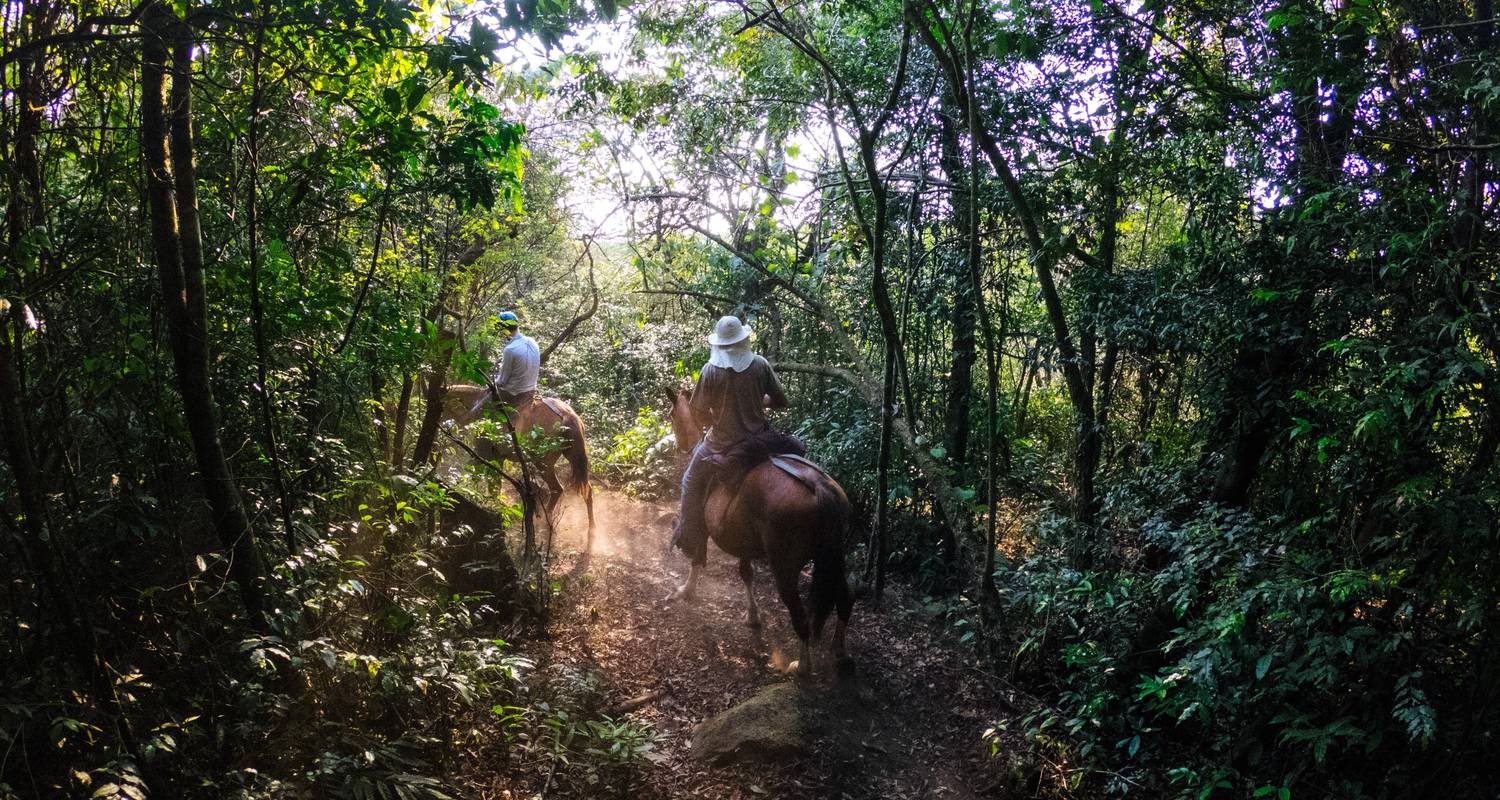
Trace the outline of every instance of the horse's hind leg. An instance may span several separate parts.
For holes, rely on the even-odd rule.
[[[684,600],[690,601],[696,599],[696,587],[704,567],[695,561],[690,564],[688,576],[685,583],[669,595],[666,599],[667,601]]]
[[[546,506],[549,523],[555,523],[557,510],[563,495],[563,488],[556,474],[556,467],[558,456],[554,454],[543,459],[540,470],[549,492],[546,502]]]
[[[586,506],[588,524],[586,552],[592,552],[592,548],[595,530],[594,507],[594,498],[591,481],[583,485],[583,494]]]
[[[740,559],[738,571],[745,587],[748,610],[747,625],[752,628],[761,628],[761,623],[753,589],[754,566],[749,559]]]
[[[798,588],[800,570],[793,568],[781,568],[773,563],[772,567],[778,592],[790,615],[793,627],[800,640],[800,658],[789,667],[793,670],[806,675],[811,670],[810,641],[810,624]]]

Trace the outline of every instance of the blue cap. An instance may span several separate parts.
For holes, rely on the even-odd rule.
[[[520,319],[515,313],[508,311],[503,311],[495,317],[497,322],[504,327],[511,328],[518,328],[520,325]]]

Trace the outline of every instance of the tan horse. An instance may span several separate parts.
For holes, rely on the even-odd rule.
[[[779,596],[786,606],[801,644],[801,657],[792,667],[805,674],[811,667],[809,639],[820,633],[831,611],[837,609],[838,619],[831,647],[835,658],[844,658],[847,624],[852,610],[853,596],[847,583],[844,561],[844,537],[851,511],[845,492],[837,482],[811,463],[795,459],[779,459],[780,465],[766,461],[750,469],[736,485],[715,484],[706,501],[705,519],[711,540],[726,552],[739,559],[739,573],[746,589],[749,625],[759,626],[759,614],[752,591],[753,559],[768,560]],[[670,390],[671,420],[679,449],[690,453],[703,438],[703,430],[693,422],[688,394]],[[813,564],[811,592],[812,626],[809,622],[798,587],[801,570],[810,560]],[[678,596],[690,598],[700,570],[695,564]]]
[[[562,447],[552,448],[531,464],[537,467],[549,490],[546,505],[548,515],[551,519],[565,492],[557,476],[557,462],[565,456],[569,463],[572,486],[585,501],[588,520],[588,535],[586,551],[591,551],[595,526],[589,460],[584,422],[566,402],[556,398],[541,399],[539,395],[536,400],[524,407],[516,409],[512,421],[517,437],[524,441],[535,436],[556,439]],[[494,401],[487,387],[467,384],[452,384],[447,387],[444,399],[444,418],[463,426],[479,417],[482,408],[475,410],[482,398],[487,406]],[[482,442],[480,454],[505,461],[511,448],[508,443]]]

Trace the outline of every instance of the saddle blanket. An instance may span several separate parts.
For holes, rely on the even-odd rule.
[[[704,452],[703,460],[724,469],[728,476],[739,476],[774,456],[787,455],[802,457],[806,455],[806,447],[797,436],[769,429],[752,435],[721,452],[715,453]]]

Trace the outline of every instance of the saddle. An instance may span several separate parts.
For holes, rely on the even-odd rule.
[[[812,492],[817,493],[816,478],[809,474],[808,470],[815,474],[824,478],[832,478],[823,467],[801,455],[793,454],[772,455],[769,461],[779,469],[796,479]]]
[[[572,430],[572,426],[568,424],[568,419],[558,404],[562,402],[557,398],[543,396],[538,393],[533,393],[530,399],[515,406],[514,409],[515,415],[512,419],[512,424],[518,424],[522,413],[530,410],[535,406],[540,406],[546,409],[562,423],[561,428],[562,433],[566,434]],[[508,452],[510,445],[509,441],[499,442],[486,439],[476,439],[476,454],[486,459],[497,460],[501,458]],[[517,432],[521,432],[518,427]]]
[[[706,507],[715,493],[721,490],[728,491],[728,507],[733,506],[743,486],[743,479],[748,472],[764,463],[770,463],[796,479],[812,491],[817,491],[813,481],[800,467],[805,464],[821,474],[821,468],[804,458],[807,448],[798,437],[768,428],[719,453],[705,453],[702,458],[706,462],[720,468],[708,486],[703,500]],[[679,528],[673,538],[673,544],[678,545],[684,530]],[[711,528],[712,523],[708,518],[708,508],[704,508],[704,523]]]
[[[762,432],[754,434],[722,452],[704,455],[704,460],[719,467],[720,471],[710,485],[705,501],[717,490],[724,489],[729,492],[731,506],[742,487],[744,477],[752,470],[764,463],[771,463],[813,489],[812,485],[786,459],[812,464],[804,458],[807,446],[797,437],[768,428]]]
[[[560,420],[565,422],[566,418],[564,414],[557,404],[561,402],[556,398],[537,395],[532,403],[541,403]]]
[[[515,409],[518,414],[535,406],[540,406],[551,412],[554,416],[566,426],[567,418],[558,404],[562,402],[557,398],[542,395],[538,392],[532,392],[529,400],[515,405]]]

